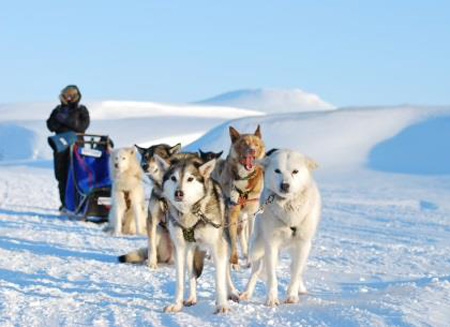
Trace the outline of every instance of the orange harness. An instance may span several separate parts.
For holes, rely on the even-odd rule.
[[[259,197],[249,199],[248,196],[249,195],[251,191],[247,191],[245,192],[235,187],[235,189],[239,194],[238,203],[236,204],[243,206],[244,206],[249,202],[259,202]]]

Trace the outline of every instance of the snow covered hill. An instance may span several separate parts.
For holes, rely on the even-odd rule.
[[[332,111],[312,113],[294,113],[256,117],[246,117],[227,122],[215,128],[186,148],[191,149],[201,148],[204,150],[221,151],[230,147],[228,126],[232,125],[240,131],[253,132],[259,123],[268,149],[282,147],[296,149],[309,155],[319,162],[322,170],[332,172],[337,169],[352,170],[356,168],[367,167],[377,170],[398,172],[431,173],[450,172],[450,157],[447,144],[450,128],[450,107],[427,107],[402,106],[398,107],[378,107],[344,108]],[[415,133],[406,133],[404,137],[397,135],[403,131],[413,127],[418,129]],[[392,138],[403,138],[401,142],[392,141]],[[433,165],[428,167],[427,161]],[[411,171],[412,166],[416,167]]]
[[[297,112],[306,111],[319,111],[335,109],[333,105],[324,101],[316,94],[306,92],[300,89],[270,89],[247,89],[234,91],[225,93],[212,98],[201,101],[198,103],[213,105],[228,106],[242,108],[253,109],[269,113]]]

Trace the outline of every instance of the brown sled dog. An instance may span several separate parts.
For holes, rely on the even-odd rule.
[[[259,207],[259,200],[263,187],[263,171],[261,167],[255,165],[255,160],[263,158],[265,154],[265,146],[261,136],[259,124],[254,134],[241,134],[234,128],[230,126],[229,131],[232,144],[227,158],[217,172],[218,176],[218,180],[221,185],[226,198],[228,226],[231,242],[231,251],[230,262],[236,269],[238,264],[237,241],[238,235],[244,259],[248,260],[248,251],[249,241],[253,228],[254,216]]]

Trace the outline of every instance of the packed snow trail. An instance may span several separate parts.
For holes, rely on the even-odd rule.
[[[301,297],[301,303],[293,305],[282,305],[272,309],[264,306],[265,288],[262,282],[258,283],[254,299],[231,305],[232,311],[226,315],[214,315],[214,267],[208,261],[204,273],[199,280],[198,304],[177,314],[166,314],[161,310],[173,300],[175,285],[174,267],[166,266],[152,272],[146,266],[124,265],[116,262],[116,256],[146,244],[145,238],[133,236],[116,237],[104,233],[99,225],[68,220],[57,213],[57,191],[52,169],[30,166],[0,166],[0,313],[0,326],[272,326],[448,326],[450,319],[450,223],[450,177],[417,177],[364,171],[318,177],[324,203],[323,216],[304,277],[310,294]],[[285,253],[280,263],[279,274],[280,299],[283,299],[289,278],[289,261]],[[233,278],[240,291],[245,286],[250,270],[243,269],[233,273]]]

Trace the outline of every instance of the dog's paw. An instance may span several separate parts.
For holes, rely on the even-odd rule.
[[[236,253],[232,253],[230,257],[230,260],[229,261],[231,265],[238,265],[239,263],[238,254]]]
[[[241,300],[249,300],[251,297],[250,293],[247,291],[243,291],[245,292],[240,293],[239,298]]]
[[[152,260],[148,260],[147,263],[148,268],[153,269],[157,269],[158,267],[157,262]]]
[[[217,305],[214,314],[224,314],[230,311],[229,307],[225,305]]]
[[[191,296],[183,302],[184,306],[188,306],[187,307],[193,306],[197,304],[197,299],[198,298]]]
[[[308,293],[308,292],[304,284],[302,283],[304,282],[300,283],[300,285],[299,289],[298,294],[303,295]]]
[[[176,313],[182,310],[183,304],[180,304],[177,303],[169,305],[164,308],[164,312],[169,313]]]
[[[278,298],[270,297],[266,300],[266,306],[273,307],[275,307],[279,305],[280,303]]]
[[[236,291],[230,291],[228,295],[228,300],[230,300],[234,302],[239,303],[240,298],[240,294]]]
[[[238,271],[240,270],[240,268],[239,264],[232,264],[230,265],[233,270]]]
[[[284,303],[289,304],[294,304],[299,302],[299,297],[297,296],[289,296],[285,299]]]

